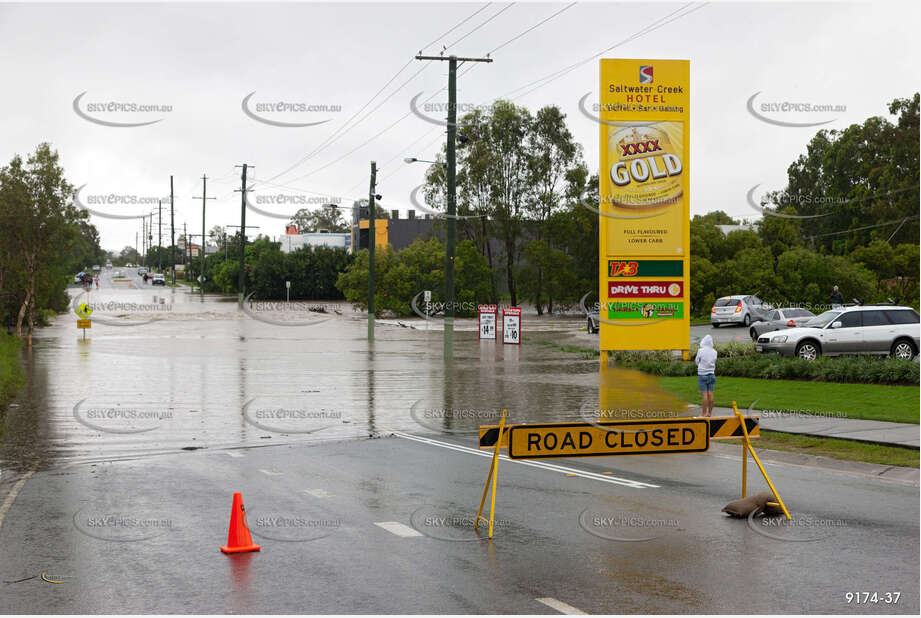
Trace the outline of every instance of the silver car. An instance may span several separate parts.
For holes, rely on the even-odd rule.
[[[859,305],[826,311],[800,327],[777,331],[758,336],[755,350],[766,353],[772,352],[812,360],[822,355],[886,355],[909,360],[917,356],[921,339],[921,325],[918,313],[910,307],[887,305]]]
[[[711,324],[715,329],[724,324],[733,324],[748,327],[752,322],[765,320],[773,309],[771,305],[766,304],[755,295],[734,295],[718,298],[711,309]]]
[[[766,333],[787,328],[798,327],[802,326],[816,316],[813,313],[805,309],[799,308],[782,308],[771,311],[765,320],[761,321],[753,322],[750,328],[749,333],[753,341],[756,341],[759,336]]]

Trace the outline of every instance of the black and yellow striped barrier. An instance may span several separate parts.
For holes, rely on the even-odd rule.
[[[744,438],[744,433],[739,418],[734,416],[709,418],[709,434],[710,440],[732,439]],[[499,434],[499,425],[484,425],[479,427],[479,438],[478,449],[485,450],[494,448]],[[756,416],[747,416],[744,421],[749,438],[755,438],[760,436],[760,419]],[[507,448],[509,429],[507,425],[503,431],[503,437],[500,448]],[[603,426],[605,422],[599,422],[598,425]],[[696,418],[706,418],[704,417],[692,417]],[[549,424],[542,424],[543,427]]]

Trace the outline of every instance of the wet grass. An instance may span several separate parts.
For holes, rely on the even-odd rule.
[[[919,386],[907,386],[757,379],[717,376],[717,385],[715,391],[715,405],[721,407],[731,407],[734,399],[742,410],[756,401],[755,408],[761,410],[779,410],[794,411],[806,414],[833,413],[849,418],[919,424]],[[688,377],[659,377],[659,386],[690,403],[699,403],[700,399],[696,376]]]
[[[525,342],[548,347],[563,352],[582,355],[583,360],[594,360],[598,359],[600,353],[599,350],[580,346],[560,344],[555,342],[547,341],[529,341],[525,338]]]
[[[846,439],[828,438],[762,430],[761,437],[751,440],[756,453],[761,449],[779,450],[840,459],[896,466],[919,468],[919,451],[915,449],[875,444]],[[723,443],[741,445],[741,440],[724,440]]]
[[[5,333],[0,333],[0,411],[4,410],[20,390],[25,381],[25,373],[19,361],[19,353],[22,343],[19,338]]]

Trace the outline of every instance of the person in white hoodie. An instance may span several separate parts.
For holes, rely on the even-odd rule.
[[[711,417],[714,405],[714,391],[716,379],[715,374],[715,366],[718,354],[714,348],[711,335],[706,335],[702,340],[698,351],[695,360],[698,370],[698,383],[702,399],[702,416]]]

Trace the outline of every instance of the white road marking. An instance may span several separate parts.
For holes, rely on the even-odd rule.
[[[305,489],[304,492],[314,497],[324,499],[322,498],[327,498],[333,495],[323,489],[318,488],[316,489]]]
[[[399,522],[374,522],[375,525],[388,531],[395,535],[402,537],[416,537],[423,536],[421,533],[414,529]]]
[[[587,613],[563,602],[556,599],[547,597],[548,598],[538,598],[535,600],[554,609],[563,614],[574,615],[586,615]]]
[[[523,460],[513,460],[504,455],[500,455],[500,459],[513,463],[540,468],[564,474],[572,474],[580,477],[639,489],[652,488],[660,488],[658,485],[623,478],[584,471],[559,465],[546,463],[541,461]],[[492,457],[493,453],[455,444],[393,431],[393,435],[422,443],[485,457]]]
[[[223,451],[224,453],[225,454],[231,457],[236,458],[240,458],[245,456],[244,454],[238,453],[231,451]]]
[[[32,476],[36,469],[33,468],[24,474],[22,478],[15,483],[0,508],[0,527],[1,529],[6,514],[12,506],[21,489],[27,480]]]
[[[283,475],[283,473],[278,471],[262,469],[260,469],[260,472],[269,476],[278,476]]]

